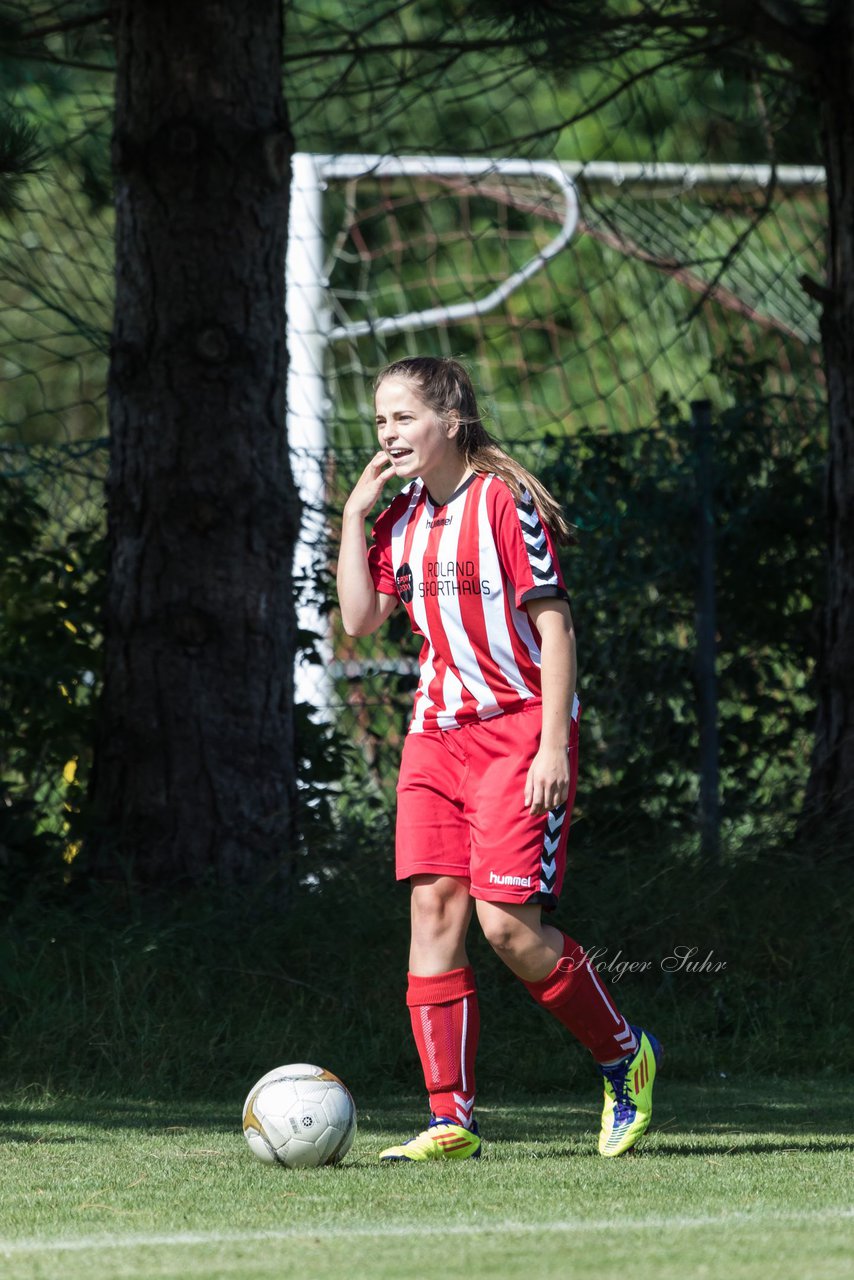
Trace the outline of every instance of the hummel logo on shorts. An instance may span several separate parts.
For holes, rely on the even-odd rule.
[[[500,875],[490,870],[489,880],[491,884],[526,888],[530,887],[530,876]]]

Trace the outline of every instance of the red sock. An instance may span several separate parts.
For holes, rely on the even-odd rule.
[[[470,966],[427,977],[409,974],[407,997],[413,1031],[421,1062],[432,1112],[467,1127],[471,1125],[475,1094],[475,1062],[479,1033],[479,1012],[473,971]]]
[[[541,981],[524,984],[534,999],[568,1029],[591,1053],[597,1062],[608,1062],[624,1056],[636,1047],[636,1037],[625,1019],[617,1010],[603,983],[592,968],[581,945],[564,935],[563,954],[552,972]]]

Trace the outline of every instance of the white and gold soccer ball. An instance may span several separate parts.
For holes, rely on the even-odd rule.
[[[265,1163],[277,1163],[289,1168],[308,1168],[337,1164],[351,1147],[356,1131],[356,1110],[352,1097],[340,1078],[320,1067],[302,1062],[278,1067],[263,1076],[250,1090],[243,1108],[243,1132],[253,1154]]]

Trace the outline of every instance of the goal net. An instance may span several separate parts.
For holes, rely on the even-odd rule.
[[[291,443],[308,508],[302,561],[305,626],[323,631],[322,606],[308,603],[327,509],[333,516],[375,446],[371,381],[381,366],[405,355],[432,353],[458,356],[470,367],[492,431],[533,468],[562,459],[570,469],[580,434],[588,432],[602,443],[686,419],[692,399],[709,399],[716,415],[760,386],[793,433],[815,417],[823,397],[817,307],[800,280],[820,275],[825,180],[821,169],[788,167],[579,164],[416,158],[304,156],[298,182],[316,194],[300,205],[291,225]],[[368,756],[378,756],[403,733],[415,670],[411,647],[401,656],[399,635],[390,641],[336,639],[324,649],[322,664],[302,673],[303,695],[360,726]]]
[[[419,172],[393,173],[379,161],[349,175],[344,164],[324,166],[325,276],[331,317],[325,364],[330,407],[328,437],[337,449],[372,443],[370,379],[386,361],[425,350],[460,355],[472,365],[499,434],[517,440],[573,431],[584,422],[624,431],[654,423],[662,396],[681,404],[699,396],[723,404],[729,394],[717,365],[734,351],[768,363],[771,390],[816,394],[818,307],[801,288],[800,277],[819,274],[824,209],[823,174],[820,169],[657,165],[551,165],[579,192],[578,220],[558,253],[543,254],[566,219],[566,194],[548,171],[505,173],[499,160],[476,175],[449,172],[448,162],[424,161]],[[465,305],[494,291],[534,259],[540,268],[478,315]]]

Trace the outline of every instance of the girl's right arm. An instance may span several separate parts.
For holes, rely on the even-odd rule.
[[[349,497],[343,511],[342,529],[337,571],[337,588],[343,625],[347,635],[358,636],[371,634],[388,618],[398,602],[398,597],[377,592],[370,574],[364,530],[365,520],[376,502],[385,483],[395,472],[385,452],[378,452],[366,467]]]

